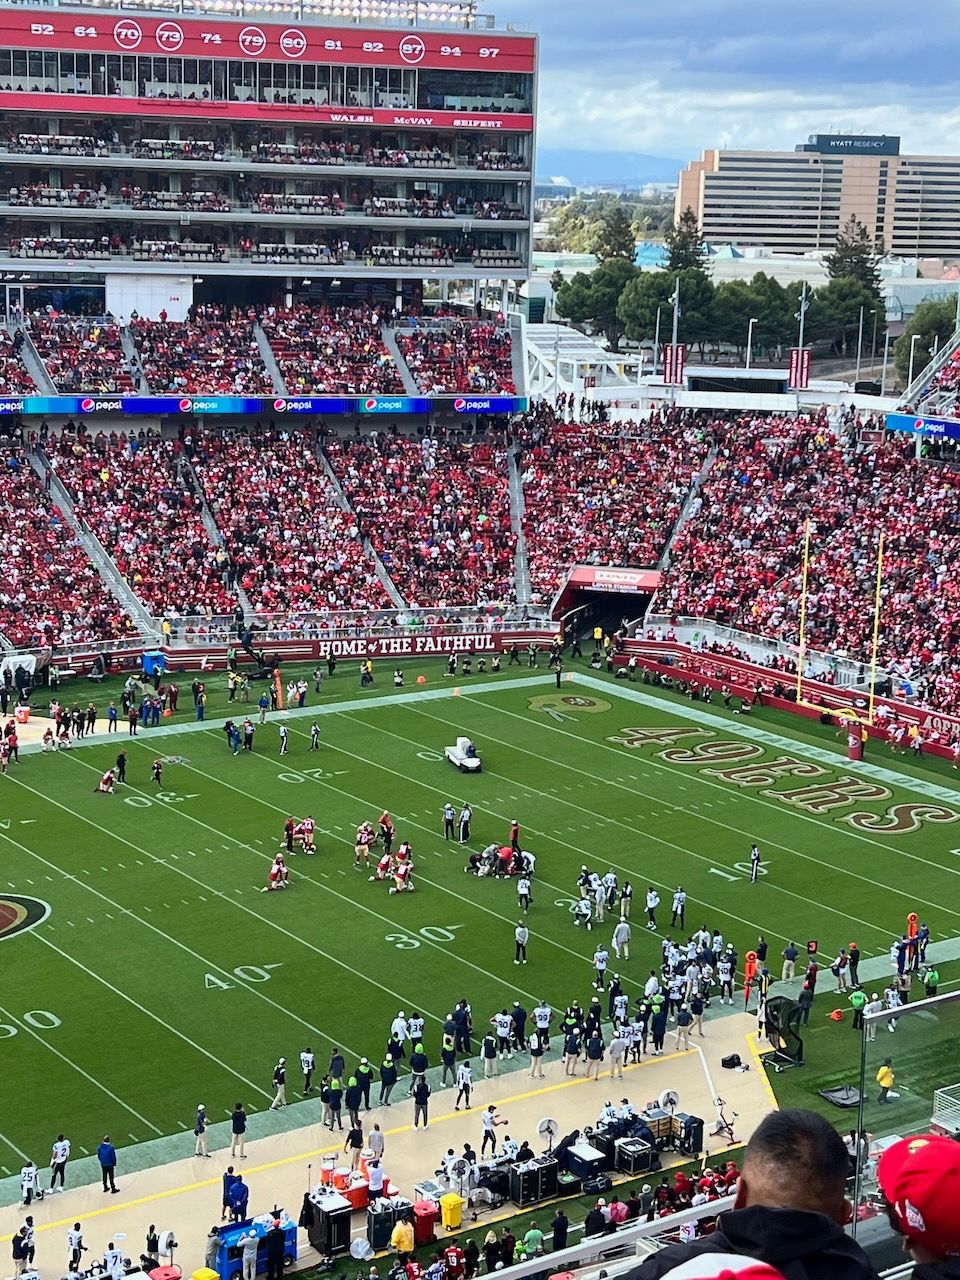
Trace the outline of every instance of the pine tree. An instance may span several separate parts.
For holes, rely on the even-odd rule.
[[[824,259],[830,279],[854,278],[876,298],[880,298],[880,274],[879,270],[880,256],[870,239],[867,228],[852,214],[838,233],[835,250]]]
[[[596,257],[601,264],[617,258],[633,263],[636,247],[636,242],[629,216],[620,205],[604,214],[598,232],[594,250]]]
[[[691,269],[704,271],[707,256],[702,235],[693,209],[688,206],[681,215],[677,224],[668,231],[664,238],[668,256],[664,269],[671,274]]]

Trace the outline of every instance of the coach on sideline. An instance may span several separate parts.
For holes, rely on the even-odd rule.
[[[746,1255],[777,1267],[787,1280],[877,1280],[877,1274],[859,1245],[845,1234],[843,1227],[851,1215],[845,1191],[849,1162],[843,1141],[825,1118],[804,1109],[789,1109],[768,1115],[756,1130],[746,1148],[733,1211],[720,1215],[715,1233],[700,1240],[666,1247],[626,1274],[628,1280],[658,1280],[683,1263],[711,1253]]]

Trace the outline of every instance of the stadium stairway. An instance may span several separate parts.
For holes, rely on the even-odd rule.
[[[398,346],[394,329],[389,325],[381,324],[381,335],[385,346],[396,365],[405,389],[405,395],[412,397],[416,397],[422,394],[407,365]]]
[[[368,536],[363,533],[363,544],[365,553],[372,562],[377,576],[395,608],[404,609],[408,607],[408,603],[401,594],[389,574],[382,560],[374,548]],[[321,447],[317,444],[317,457],[329,482],[337,504],[341,510],[351,515],[361,528],[359,519],[343,490],[333,468]]]
[[[140,356],[128,327],[124,325],[120,331],[121,346],[127,361],[127,365],[137,389],[137,393],[141,395],[150,395],[150,388],[142,364]]]
[[[18,329],[23,332],[24,340],[20,353],[20,358],[23,365],[32,377],[37,389],[38,394],[49,396],[58,395],[58,389],[40,356],[34,344],[28,328],[21,323],[14,323],[8,327],[11,333],[15,333]]]
[[[189,457],[185,453],[181,455],[180,464],[190,481],[190,485],[200,504],[201,520],[214,546],[227,548],[225,539],[208,505],[203,487]],[[233,589],[244,612],[245,619],[250,620],[254,618],[256,611],[238,580],[234,585]]]
[[[272,381],[275,393],[282,396],[288,396],[288,390],[275,356],[266,334],[258,319],[253,324],[253,333],[265,367]]]
[[[511,526],[516,538],[515,563],[515,593],[518,606],[524,607],[530,604],[532,595],[529,568],[529,561],[523,528],[525,509],[519,446],[515,445],[508,451],[509,485],[511,508]]]
[[[672,549],[680,532],[689,518],[695,501],[702,486],[708,478],[717,457],[717,450],[715,446],[710,449],[701,469],[694,478],[689,491],[661,554],[658,561],[657,567],[662,570],[666,569],[670,563]]]
[[[902,393],[896,406],[901,409],[907,408],[922,409],[926,413],[938,413],[940,399],[946,398],[955,403],[957,396],[956,391],[938,392],[932,385],[938,373],[960,347],[960,325],[956,330]]]
[[[156,633],[153,620],[144,605],[133,592],[98,539],[78,517],[71,496],[44,454],[38,451],[28,450],[26,455],[32,467],[47,486],[51,498],[61,511],[86,551],[93,565],[111,592],[123,606],[144,636],[152,636]]]

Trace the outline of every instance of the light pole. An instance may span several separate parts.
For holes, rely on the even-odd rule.
[[[672,334],[672,344],[674,348],[674,361],[676,361],[676,349],[678,341],[678,325],[680,310],[679,302],[680,296],[680,290],[679,273],[676,278],[675,287],[670,299],[673,305]]]
[[[920,340],[922,335],[916,332],[911,338],[909,359],[908,388],[912,386],[914,370],[914,361],[916,345]],[[958,292],[958,298],[960,298],[960,292]]]
[[[885,334],[882,372],[881,387],[881,396],[886,395],[890,338],[889,329]]]
[[[659,355],[660,333],[662,307],[658,305],[656,313],[656,320],[654,340],[653,361],[653,376],[657,377]]]
[[[799,311],[794,314],[799,323],[798,344],[801,360],[804,347],[805,316],[810,304],[806,297],[807,285],[804,280],[799,298],[800,307]]]
[[[873,327],[871,351],[871,378],[875,377],[876,347],[877,336],[878,310],[872,308],[871,313],[873,317]]]
[[[855,382],[860,382],[862,351],[862,342],[863,330],[864,312],[865,308],[861,306],[859,312],[858,338],[857,347],[857,354],[855,378]]]
[[[748,338],[746,355],[745,368],[749,370],[751,367],[752,343],[752,335],[754,327],[758,322],[758,318],[750,318],[748,326]]]

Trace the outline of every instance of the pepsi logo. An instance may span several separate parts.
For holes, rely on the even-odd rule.
[[[454,409],[458,412],[462,412],[465,406],[466,402],[463,398],[459,398],[454,401]]]
[[[368,398],[365,402],[365,409],[369,411],[374,410],[377,406],[377,402],[376,398]]]
[[[113,33],[115,42],[119,48],[129,51],[137,49],[142,42],[143,33],[139,23],[129,19],[122,19],[115,24]]]
[[[412,35],[402,38],[399,47],[399,53],[402,60],[410,64],[416,64],[423,60],[426,53],[426,47],[424,41],[418,36]]]
[[[184,34],[180,25],[174,22],[166,21],[157,26],[155,37],[157,45],[169,53],[180,49],[184,42]]]
[[[279,42],[281,53],[288,57],[295,58],[303,57],[307,49],[307,38],[301,30],[291,28],[283,31],[280,36]]]
[[[258,27],[248,26],[241,31],[238,38],[239,48],[248,56],[255,57],[261,55],[266,49],[267,40],[264,31]]]
[[[83,398],[80,402],[80,412],[91,412],[95,407],[95,401],[91,398]]]
[[[273,403],[274,410],[281,413],[286,411],[286,401],[282,399],[275,399]]]
[[[189,412],[192,408],[192,400],[184,398],[179,401],[178,409],[182,412]]]
[[[916,418],[914,425],[916,430],[919,431],[923,429],[924,424],[924,420],[921,418]]]

